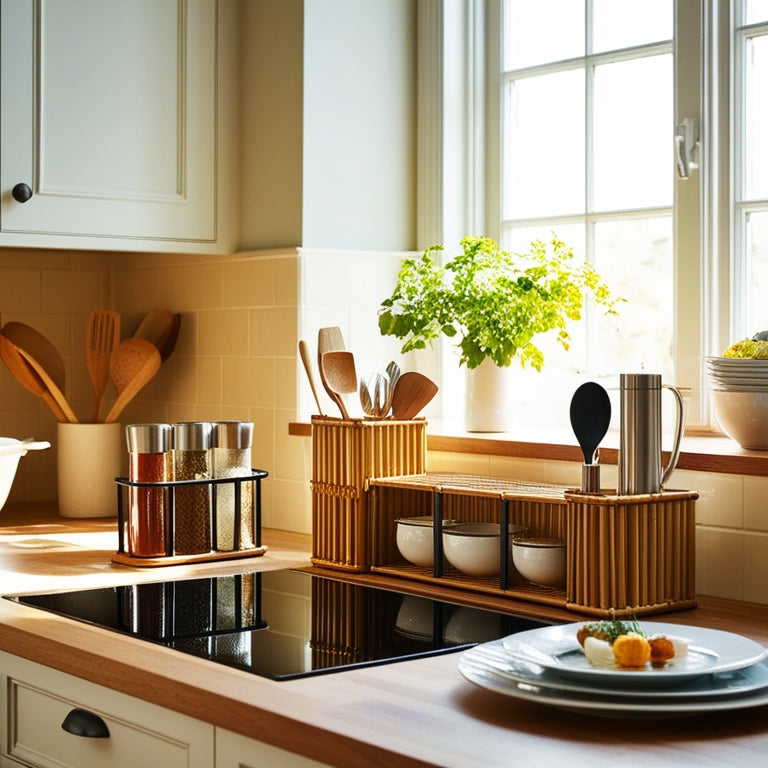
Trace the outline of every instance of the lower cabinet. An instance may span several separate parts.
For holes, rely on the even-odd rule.
[[[220,728],[216,728],[216,768],[262,768],[267,765],[271,768],[327,768],[328,765],[267,744],[259,742]]]
[[[0,751],[3,766],[23,765],[44,768],[105,768],[128,768],[158,766],[165,768],[211,768],[214,764],[214,726],[17,657],[2,653],[0,657],[0,680],[3,694],[0,698],[0,721],[6,725],[1,730]]]
[[[0,652],[0,768],[31,766],[37,768],[207,768],[323,768],[324,764],[226,730],[7,653]]]

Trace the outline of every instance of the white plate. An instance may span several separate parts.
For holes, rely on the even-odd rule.
[[[704,675],[671,687],[636,688],[609,685],[604,688],[598,685],[588,684],[577,678],[564,678],[541,666],[512,657],[504,648],[502,641],[491,641],[475,647],[470,657],[475,662],[493,671],[497,676],[522,685],[535,685],[543,689],[567,692],[574,695],[605,696],[612,698],[661,702],[693,700],[744,695],[765,689],[768,694],[768,660],[745,668],[711,675]]]
[[[617,667],[601,667],[594,665],[586,658],[575,635],[586,621],[525,631],[505,638],[501,642],[506,651],[516,658],[533,663],[562,675],[581,679],[602,685],[651,686],[669,686],[692,680],[701,675],[720,673],[753,665],[763,660],[768,654],[768,650],[750,639],[724,631],[657,622],[640,622],[641,629],[649,635],[667,635],[687,638],[690,642],[687,658],[671,661],[661,668],[629,669]]]
[[[758,370],[764,368],[768,368],[768,359],[756,358],[746,358],[706,357],[705,361],[711,368],[729,369]]]
[[[661,694],[656,697],[620,697],[609,694],[575,692],[561,689],[544,687],[534,682],[523,682],[512,679],[488,664],[483,655],[483,646],[477,646],[461,653],[458,664],[459,672],[469,681],[484,688],[512,697],[579,713],[609,717],[634,718],[661,718],[750,708],[768,705],[768,687],[729,697],[667,697]]]

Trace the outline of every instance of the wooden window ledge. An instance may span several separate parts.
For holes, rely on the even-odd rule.
[[[583,461],[582,453],[572,433],[560,430],[524,428],[514,433],[468,433],[456,425],[429,422],[427,439],[428,450],[433,451],[528,458],[559,461]],[[702,432],[685,435],[677,468],[693,471],[762,476],[768,476],[768,451],[743,450],[733,440],[715,433]],[[618,464],[618,434],[610,431],[600,449],[600,461],[604,464]],[[311,424],[302,422],[289,423],[289,434],[307,437],[311,436]]]

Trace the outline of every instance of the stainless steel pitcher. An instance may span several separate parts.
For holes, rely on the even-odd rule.
[[[662,383],[660,374],[633,373],[620,375],[620,436],[619,459],[619,495],[659,493],[675,468],[678,460],[684,427],[684,404],[680,392],[674,387]],[[677,415],[674,441],[668,465],[662,469],[662,430],[661,405],[662,389],[668,389],[673,393],[677,406]]]

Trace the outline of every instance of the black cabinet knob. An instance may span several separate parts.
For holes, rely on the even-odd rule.
[[[73,709],[67,715],[61,726],[62,729],[74,735],[91,738],[109,738],[110,734],[107,725],[99,716],[87,711],[80,709]]]
[[[24,183],[17,183],[12,190],[12,195],[15,200],[20,203],[26,203],[33,195],[32,190],[28,184]]]

